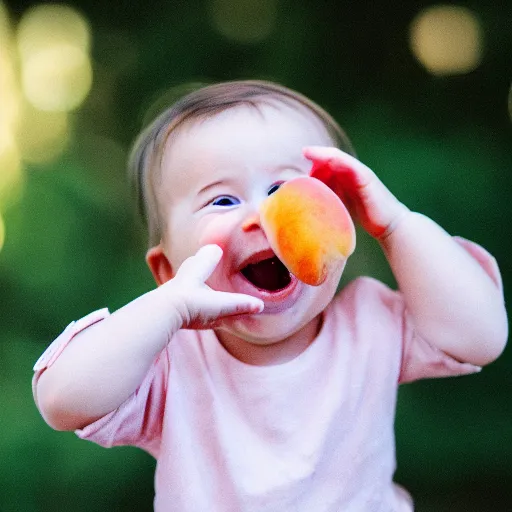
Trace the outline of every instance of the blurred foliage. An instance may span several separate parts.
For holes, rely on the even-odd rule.
[[[68,148],[57,159],[44,163],[24,163],[24,182],[15,200],[4,203],[1,211],[5,224],[5,243],[0,253],[0,350],[2,365],[0,376],[0,512],[152,510],[154,461],[133,447],[105,450],[79,440],[70,433],[56,433],[46,426],[35,408],[30,391],[32,365],[49,342],[71,321],[105,305],[114,310],[154,286],[144,263],[145,235],[136,217],[125,177],[126,154],[148,110],[187,83],[243,78],[269,78],[301,91],[328,109],[339,120],[354,141],[358,154],[407,205],[430,216],[451,232],[477,241],[497,256],[508,298],[512,284],[511,239],[512,158],[509,102],[512,4],[502,0],[463,3],[477,14],[484,36],[484,57],[478,69],[460,76],[431,76],[416,62],[409,48],[408,31],[412,20],[429,3],[418,0],[363,3],[303,0],[263,0],[259,12],[249,0],[106,2],[83,0],[69,3],[89,20],[92,38],[93,86],[84,104],[72,114]],[[512,388],[510,376],[511,348],[497,361],[476,376],[414,383],[401,388],[396,419],[398,462],[397,479],[413,493],[418,511],[457,511],[512,510]],[[392,284],[392,276],[376,244],[360,232],[358,249],[348,264],[344,280],[366,273]],[[27,0],[5,1],[14,27],[28,8],[41,3]]]

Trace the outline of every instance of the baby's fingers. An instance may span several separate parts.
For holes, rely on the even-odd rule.
[[[247,314],[253,314],[262,312],[264,308],[264,304],[263,301],[255,297],[249,295],[224,292],[216,292],[216,298],[218,301],[219,310],[218,315],[219,318],[224,317]]]
[[[303,147],[303,153],[305,157],[313,162],[313,167],[311,173],[311,177],[316,177],[324,182],[328,174],[335,172],[338,176],[337,180],[344,180],[346,185],[351,185],[354,189],[366,187],[376,177],[372,170],[365,165],[356,158],[334,147],[313,146]]]
[[[315,160],[332,161],[333,163],[341,161],[346,161],[347,164],[351,163],[353,164],[362,163],[354,157],[336,147],[326,146],[307,146],[303,148],[303,153],[306,158],[310,160]]]
[[[178,271],[177,276],[184,276],[188,279],[192,278],[204,283],[211,275],[217,266],[222,257],[223,253],[222,249],[218,245],[210,244],[202,247],[198,250],[196,254],[188,258],[183,262]]]
[[[377,238],[385,237],[396,227],[397,222],[409,211],[387,188],[375,174],[372,170],[355,158],[334,147],[309,146],[303,149],[304,156],[313,162],[311,176],[321,180],[333,190],[347,206],[352,214],[369,234]]]
[[[194,329],[209,329],[217,327],[224,318],[234,317],[243,315],[260,313],[264,306],[262,301],[254,297],[248,295],[214,291],[210,289],[206,289],[193,297],[186,305],[182,315],[183,321],[183,328]]]

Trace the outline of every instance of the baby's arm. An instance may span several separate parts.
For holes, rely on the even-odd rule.
[[[371,235],[378,239],[386,255],[419,335],[459,361],[480,365],[484,365],[496,359],[504,349],[508,332],[507,318],[501,291],[491,278],[461,246],[437,224],[425,216],[411,211],[398,201],[370,169],[356,159],[335,148],[311,147],[305,149],[305,156],[314,162],[312,174],[326,183],[340,196],[354,216]]]
[[[202,248],[184,262],[174,278],[156,289],[143,295],[106,318],[83,331],[69,344],[51,367],[44,371],[37,384],[37,399],[40,410],[49,425],[58,430],[73,430],[82,428],[119,407],[139,386],[157,355],[162,351],[179,328],[201,329],[214,327],[221,317],[262,311],[263,305],[260,300],[246,295],[217,292],[208,287],[205,283],[222,257],[222,251],[218,246],[210,245]]]

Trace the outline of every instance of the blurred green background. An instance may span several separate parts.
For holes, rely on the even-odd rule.
[[[149,113],[179,95],[185,84],[243,78],[269,78],[301,91],[329,110],[348,131],[362,160],[374,169],[394,193],[410,207],[427,214],[451,232],[477,241],[495,254],[502,271],[507,298],[512,285],[511,238],[512,157],[511,136],[512,3],[501,0],[432,4],[421,0],[360,2],[297,0],[233,0],[117,2],[84,0],[63,4],[10,0],[0,4],[0,511],[152,511],[154,460],[135,448],[102,449],[71,434],[53,432],[38,415],[30,392],[31,368],[42,351],[69,322],[105,305],[114,310],[154,286],[144,262],[145,234],[135,213],[124,174],[128,148]],[[512,351],[509,347],[500,359],[475,376],[419,382],[401,387],[396,422],[398,470],[396,479],[413,493],[418,511],[512,511]],[[377,244],[359,232],[358,249],[347,266],[344,282],[363,273],[394,283]]]

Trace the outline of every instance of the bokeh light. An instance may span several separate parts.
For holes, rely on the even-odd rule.
[[[0,252],[2,249],[4,244],[5,236],[5,226],[3,218],[1,214],[0,215]]]
[[[0,139],[0,208],[9,203],[18,192],[23,178],[21,160],[19,149],[13,137],[3,136]]]
[[[12,49],[9,19],[5,8],[0,1],[0,114],[0,138],[9,136],[15,128],[19,116],[18,97],[15,74],[12,56],[13,51]]]
[[[89,25],[84,16],[70,6],[58,4],[40,4],[26,11],[19,23],[17,34],[18,46],[22,59],[44,48],[66,44],[82,49],[86,54],[90,50],[90,30]]]
[[[51,111],[70,111],[76,109],[84,100],[89,92],[92,82],[92,71],[89,57],[79,48],[65,44],[41,50],[32,55],[23,62],[22,75],[23,90],[28,100],[38,109]]]
[[[257,43],[267,38],[273,30],[276,23],[277,11],[277,0],[260,0],[256,1],[248,0],[211,0],[210,8],[213,24],[216,30],[225,37],[234,41],[242,43]]]
[[[26,101],[23,105],[21,121],[18,131],[18,141],[22,159],[27,162],[34,163],[46,163],[56,159],[65,150],[69,136],[69,125],[68,114],[64,112],[53,112],[37,110]]]
[[[16,134],[20,116],[19,97],[13,59],[13,50],[11,40],[11,34],[9,18],[4,6],[0,1],[0,208],[5,208],[19,190],[22,179],[22,169],[20,153],[16,141]]]
[[[92,84],[92,68],[89,55],[90,40],[88,23],[80,13],[66,5],[46,4],[32,8],[23,16],[18,28],[18,48],[21,61],[22,87],[26,97],[37,109],[51,111],[70,111],[75,109],[86,99]]]
[[[483,51],[482,33],[479,21],[473,12],[467,8],[460,6],[440,5],[430,7],[424,10],[413,20],[410,31],[410,43],[412,51],[419,62],[431,73],[435,75],[452,75],[468,73],[476,68],[481,62]]]
[[[7,136],[14,131],[19,117],[19,97],[15,85],[14,75],[12,67],[11,60],[7,57],[5,49],[2,49],[2,43],[0,42],[0,127],[0,138]]]

